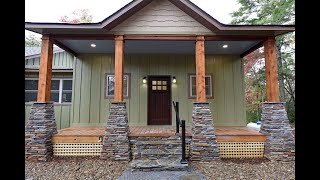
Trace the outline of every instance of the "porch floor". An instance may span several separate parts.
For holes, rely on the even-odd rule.
[[[55,134],[52,139],[53,143],[72,142],[83,142],[92,141],[96,142],[99,138],[104,136],[105,127],[73,127],[69,128],[58,130],[58,134]],[[218,142],[263,142],[266,140],[266,136],[253,129],[245,127],[214,127],[216,136]],[[129,127],[130,130],[129,137],[152,137],[171,136],[175,135],[175,126],[145,126],[141,127]],[[190,127],[186,127],[186,136],[191,136]],[[181,134],[181,127],[180,132]]]

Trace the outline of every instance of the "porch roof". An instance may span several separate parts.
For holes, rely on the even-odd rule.
[[[76,56],[80,53],[108,53],[110,49],[114,49],[114,42],[113,44],[114,35],[118,33],[111,30],[133,15],[152,2],[154,0],[133,0],[125,6],[102,21],[97,23],[82,23],[78,24],[64,23],[49,23],[25,22],[25,29],[40,34],[50,34],[56,45]],[[205,35],[206,41],[211,41],[206,43],[207,53],[211,50],[216,54],[222,53],[227,54],[242,54],[242,56],[262,46],[262,42],[269,36],[276,36],[294,31],[295,25],[228,25],[221,23],[194,4],[188,0],[168,0],[182,11],[207,28],[213,33]],[[179,53],[194,53],[193,47],[187,44],[193,43],[196,38],[196,34],[180,35],[174,34],[164,34],[140,36],[138,35],[128,34],[123,40],[134,40],[138,41],[149,40],[168,40],[162,42],[158,41],[154,42],[149,41],[139,42],[143,49],[148,48],[153,53],[170,53],[176,47],[186,47]],[[140,50],[133,50],[139,46],[130,45],[138,42],[131,42],[126,48],[126,52],[140,53]],[[96,43],[107,49],[101,50],[89,48],[91,43]],[[227,41],[231,44],[230,48],[223,50],[213,48],[219,47]],[[172,44],[171,40],[180,40]],[[168,50],[163,49],[166,47]]]
[[[152,2],[154,0],[133,0],[125,6],[120,9],[102,21],[97,23],[81,23],[77,24],[63,23],[43,23],[25,22],[25,29],[38,33],[59,34],[105,34],[112,29],[143,8]],[[215,32],[220,35],[224,34],[235,35],[258,35],[277,36],[286,33],[291,32],[295,30],[294,25],[227,25],[220,22],[208,14],[192,2],[188,0],[168,0],[173,4],[190,16],[209,29],[213,32]]]

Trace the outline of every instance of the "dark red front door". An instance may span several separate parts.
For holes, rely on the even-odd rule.
[[[149,76],[148,81],[148,125],[171,125],[171,85],[170,76]]]

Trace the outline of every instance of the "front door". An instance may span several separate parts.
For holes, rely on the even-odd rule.
[[[171,125],[171,80],[170,76],[149,76],[148,81],[148,125]]]

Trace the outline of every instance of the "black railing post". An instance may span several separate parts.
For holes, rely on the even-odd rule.
[[[179,134],[180,118],[179,120],[179,102],[176,102],[176,134]]]
[[[186,152],[185,146],[186,142],[185,144],[185,120],[181,120],[182,132],[182,158],[180,162],[182,164],[187,164],[186,158],[186,154],[185,150]]]

